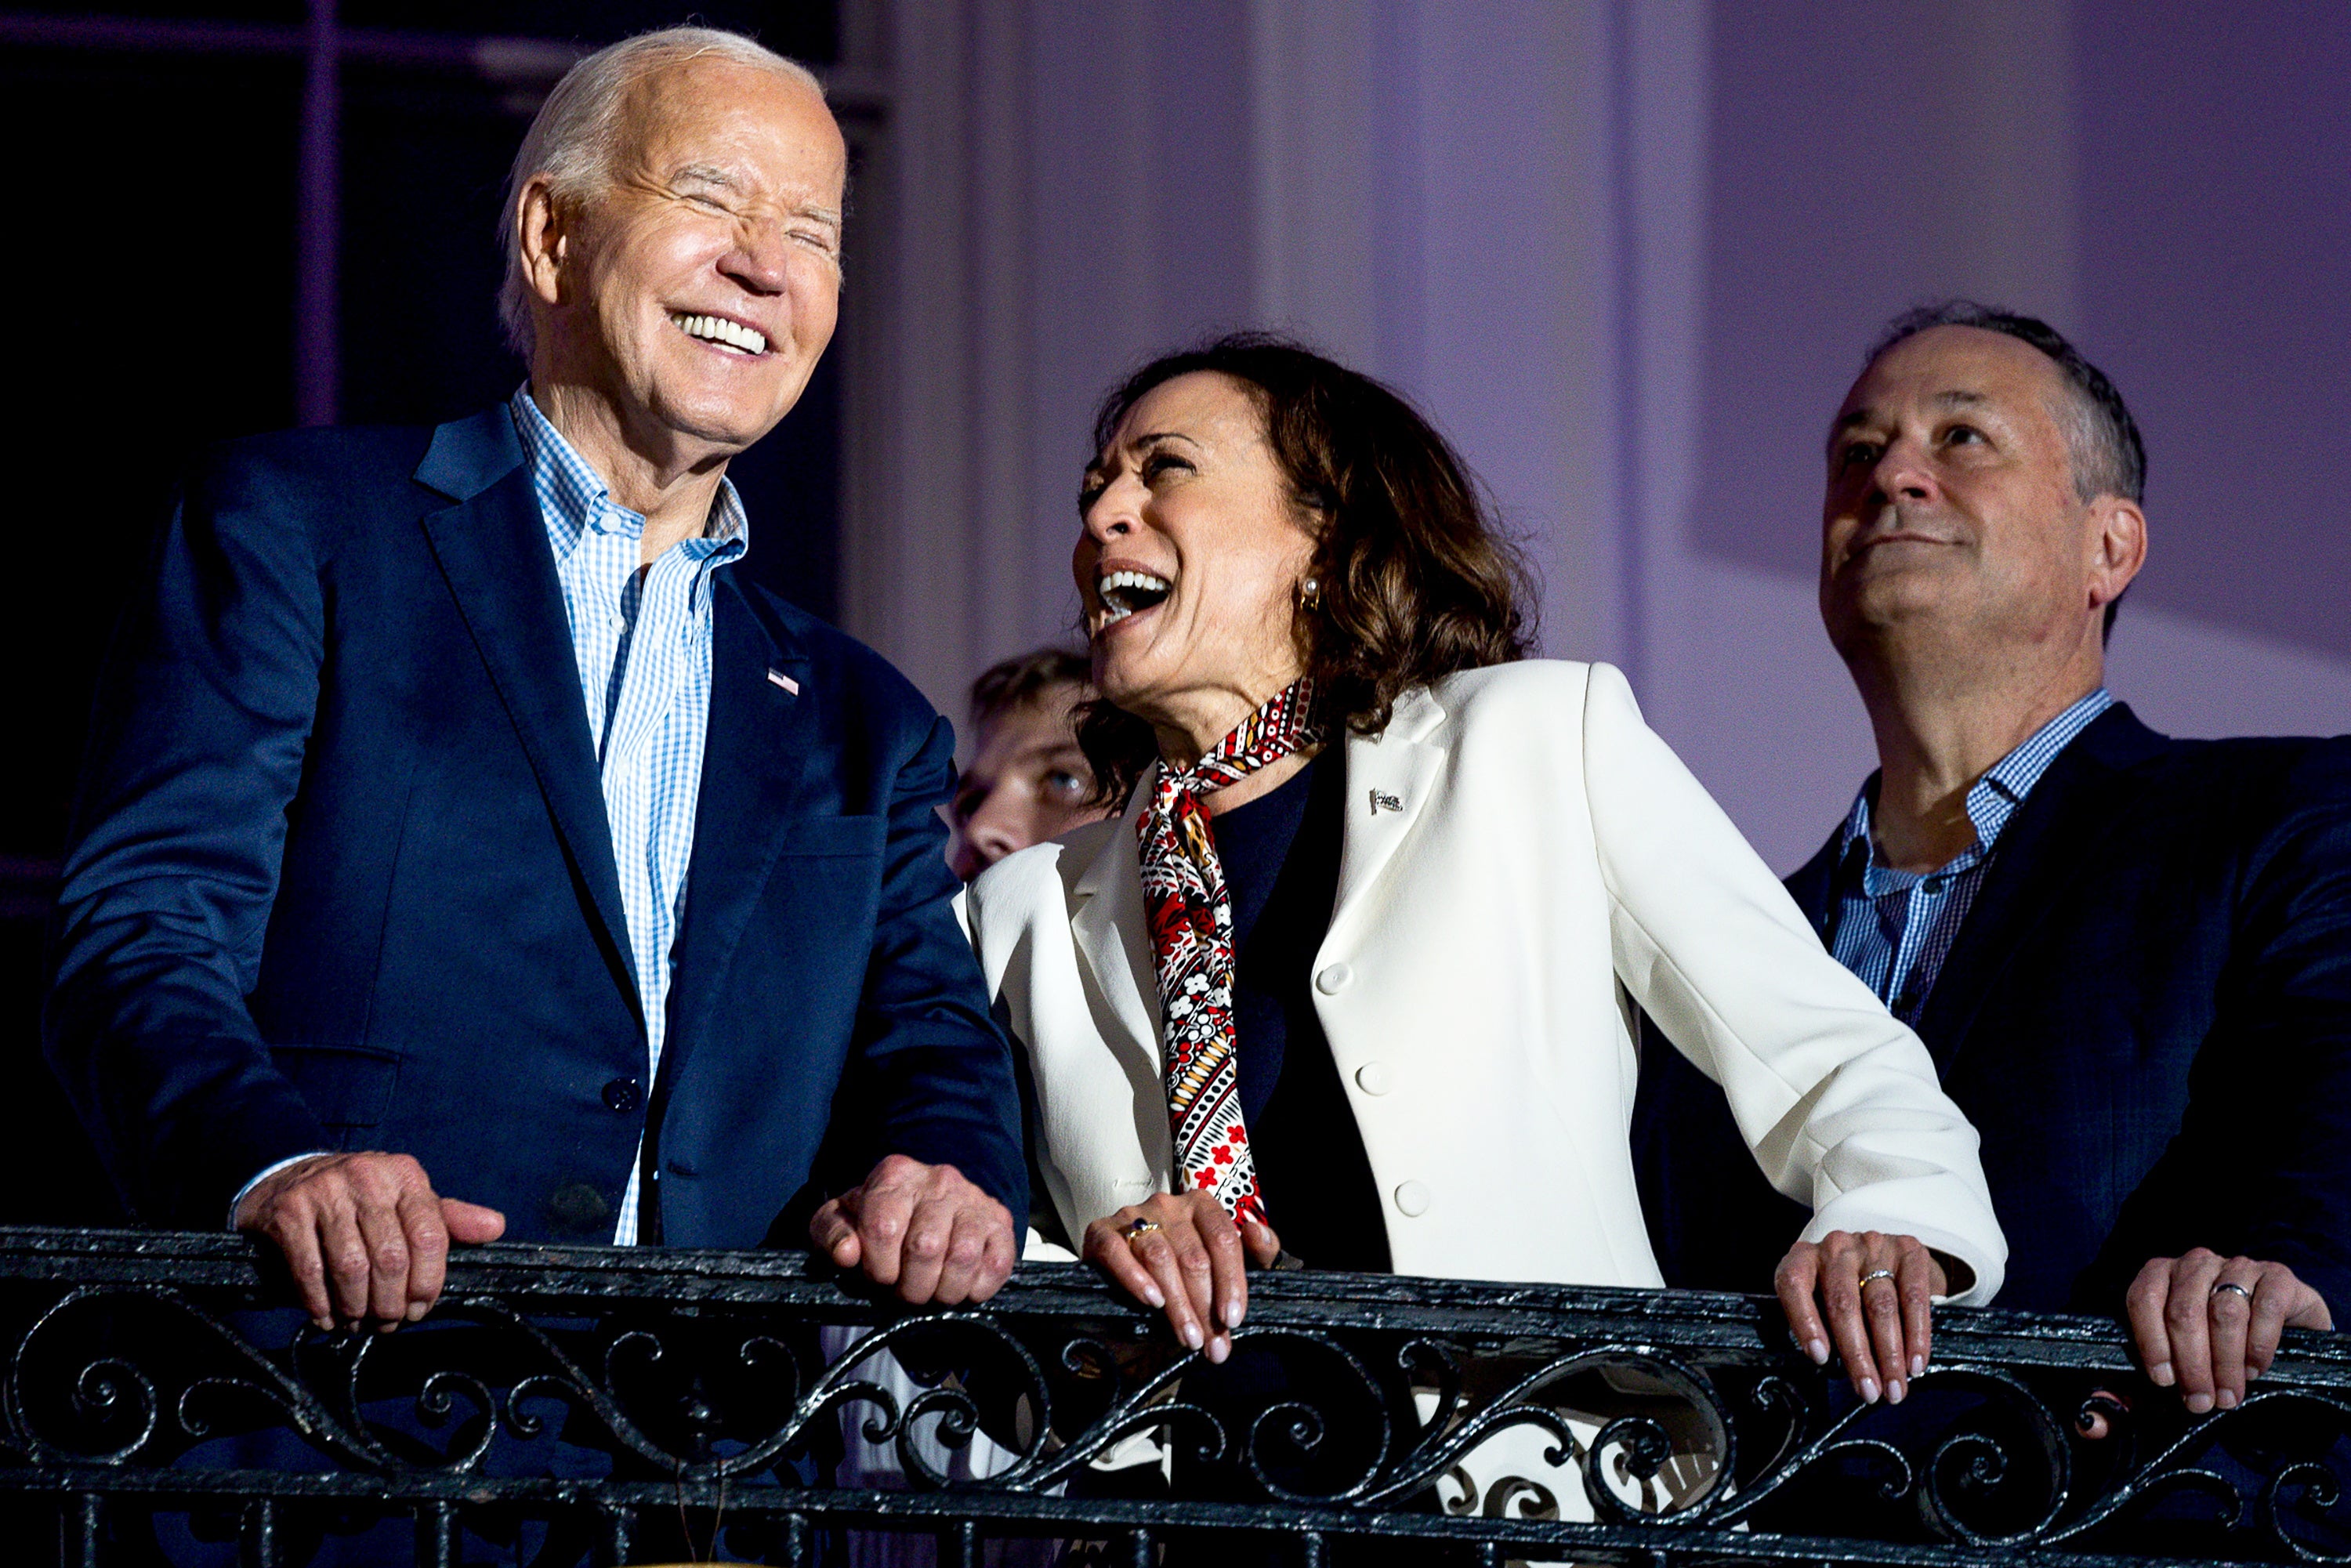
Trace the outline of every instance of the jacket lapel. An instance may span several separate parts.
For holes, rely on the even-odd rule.
[[[1357,929],[1376,914],[1370,893],[1426,805],[1447,752],[1433,738],[1446,718],[1445,711],[1428,690],[1420,688],[1399,699],[1390,722],[1378,737],[1350,736],[1346,741],[1346,800],[1341,863],[1332,920],[1322,946],[1325,952],[1359,942],[1363,933]]]
[[[1151,796],[1155,767],[1137,783],[1127,810],[1071,886],[1071,928],[1074,945],[1093,976],[1097,994],[1126,1039],[1113,1044],[1137,1051],[1152,1063],[1155,1075],[1164,1075],[1155,962],[1151,950],[1141,882],[1136,823]]]
[[[422,518],[428,541],[516,730],[576,873],[587,890],[609,957],[641,1014],[610,832],[561,592],[522,448],[504,405],[440,427],[415,476],[418,481],[457,503]]]
[[[795,821],[810,813],[803,787],[815,749],[816,711],[807,653],[781,622],[761,614],[724,568],[712,580],[712,690],[684,915],[677,938],[668,1031],[660,1071],[664,1083],[674,1082],[723,994],[726,973]],[[771,671],[794,683],[797,692],[769,678]]]
[[[1444,723],[1445,712],[1430,693],[1419,689],[1401,698],[1390,723],[1378,737],[1351,736],[1346,739],[1347,807],[1337,891],[1325,947],[1356,939],[1353,927],[1374,916],[1369,893],[1425,806],[1446,752],[1430,739]],[[1107,836],[1071,889],[1073,939],[1108,1009],[1131,1041],[1160,1070],[1162,1063],[1158,992],[1144,905],[1134,825],[1149,798],[1156,770],[1144,775],[1116,831]]]
[[[2018,949],[2068,886],[2079,877],[2144,787],[2129,771],[2135,764],[2162,750],[2165,738],[2138,722],[2126,705],[2117,705],[2096,721],[2049,767],[2000,837],[1987,877],[1937,978],[1917,1029],[1947,1080],[1982,1004]]]
[[[1817,936],[1821,936],[1826,946],[1830,938],[1838,850],[1844,836],[1843,826],[1832,831],[1826,844],[1812,859],[1784,881],[1784,884]]]

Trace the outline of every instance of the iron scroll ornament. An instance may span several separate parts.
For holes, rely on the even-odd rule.
[[[1732,1296],[1308,1273],[1261,1275],[1237,1343],[1289,1370],[1288,1394],[1245,1411],[1203,1397],[1203,1364],[1083,1268],[1030,1264],[987,1307],[909,1312],[849,1289],[801,1255],[493,1245],[457,1255],[443,1304],[425,1324],[391,1335],[324,1334],[262,1311],[283,1298],[259,1254],[237,1237],[0,1230],[2,1489],[67,1499],[68,1525],[103,1508],[300,1508],[325,1498],[416,1515],[421,1542],[452,1542],[468,1510],[582,1511],[601,1521],[602,1557],[623,1562],[634,1522],[658,1511],[700,1510],[786,1562],[828,1522],[942,1532],[949,1542],[1017,1533],[1144,1540],[1224,1525],[1294,1536],[1311,1561],[1326,1541],[1374,1535],[1457,1543],[1484,1561],[1546,1554],[1658,1561],[2064,1562],[2097,1555],[2351,1562],[2341,1479],[2351,1447],[2351,1350],[2339,1336],[2297,1333],[2244,1405],[2196,1420],[2136,1374],[2116,1325],[2078,1318],[1954,1309],[1938,1317],[1935,1363],[1903,1411],[1859,1406],[1790,1345],[1772,1302]],[[908,1487],[890,1494],[817,1484],[844,1421],[897,1453]],[[1097,1461],[1141,1437],[1172,1449],[1173,1496],[1102,1495]],[[289,1439],[307,1469],[197,1461],[262,1432]],[[1241,1479],[1243,1496],[1186,1497],[1186,1475],[1211,1464]],[[920,1371],[920,1393],[903,1399],[872,1373],[885,1354]],[[983,1472],[936,1462],[986,1433],[996,1458]],[[834,1355],[819,1349],[827,1324],[871,1331]],[[2109,1435],[2084,1435],[2095,1409]]]

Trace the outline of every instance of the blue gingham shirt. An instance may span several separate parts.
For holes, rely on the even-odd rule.
[[[748,545],[747,522],[738,494],[724,477],[703,536],[680,541],[643,570],[639,561],[644,517],[616,504],[603,481],[547,420],[524,386],[509,404],[527,456],[562,593],[601,780],[647,1039],[644,1096],[649,1101],[664,1041],[674,939],[682,913],[702,774],[712,683],[711,591],[716,569],[741,558]],[[633,1163],[615,1227],[614,1244],[632,1245],[638,1233],[640,1159]]]
[[[1964,807],[1977,835],[1974,844],[1932,873],[1907,873],[1889,868],[1880,861],[1870,823],[1876,778],[1865,785],[1845,821],[1838,851],[1831,946],[1837,960],[1865,981],[1903,1022],[1915,1026],[1981,883],[2002,831],[2054,758],[2114,702],[2103,687],[2076,701],[1985,773],[1969,791]]]

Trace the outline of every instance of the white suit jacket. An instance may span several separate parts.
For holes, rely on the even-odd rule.
[[[2006,1251],[1979,1163],[1977,1133],[1946,1095],[1923,1044],[1824,949],[1777,879],[1640,715],[1623,675],[1609,665],[1534,661],[1464,672],[1404,695],[1382,735],[1346,740],[1347,806],[1335,909],[1312,967],[1313,1000],[1360,1126],[1399,1274],[1651,1287],[1661,1285],[1637,1197],[1628,1137],[1638,1067],[1630,1004],[1645,1007],[1673,1043],[1724,1088],[1739,1124],[1775,1186],[1813,1207],[1808,1239],[1836,1229],[1909,1233],[1973,1271],[1958,1301],[1988,1301],[2001,1283]],[[1170,1185],[1173,1153],[1161,1072],[1158,998],[1143,903],[1134,815],[1150,792],[1146,779],[1127,815],[1007,857],[968,890],[968,922],[987,975],[1034,1072],[1044,1181],[1068,1234]],[[1268,1193],[1270,1219],[1280,1230],[1281,1194]]]

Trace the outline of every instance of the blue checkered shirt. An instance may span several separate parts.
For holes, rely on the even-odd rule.
[[[1865,785],[1845,821],[1838,851],[1830,941],[1835,959],[1864,980],[1902,1021],[1915,1026],[1988,870],[1995,847],[2006,824],[2056,757],[2114,702],[2103,687],[2076,701],[1991,768],[1969,789],[1964,807],[1977,835],[1974,844],[1932,873],[1905,873],[1882,864],[1870,826],[1876,778]]]
[[[674,546],[642,571],[639,560],[644,517],[614,503],[605,484],[544,416],[524,386],[510,401],[556,566],[595,750],[647,1038],[644,1098],[650,1100],[665,1037],[674,943],[684,904],[702,772],[712,684],[711,591],[715,571],[746,553],[748,528],[738,494],[724,478],[704,534]],[[640,1160],[634,1162],[615,1226],[614,1243],[632,1246],[638,1233]]]

